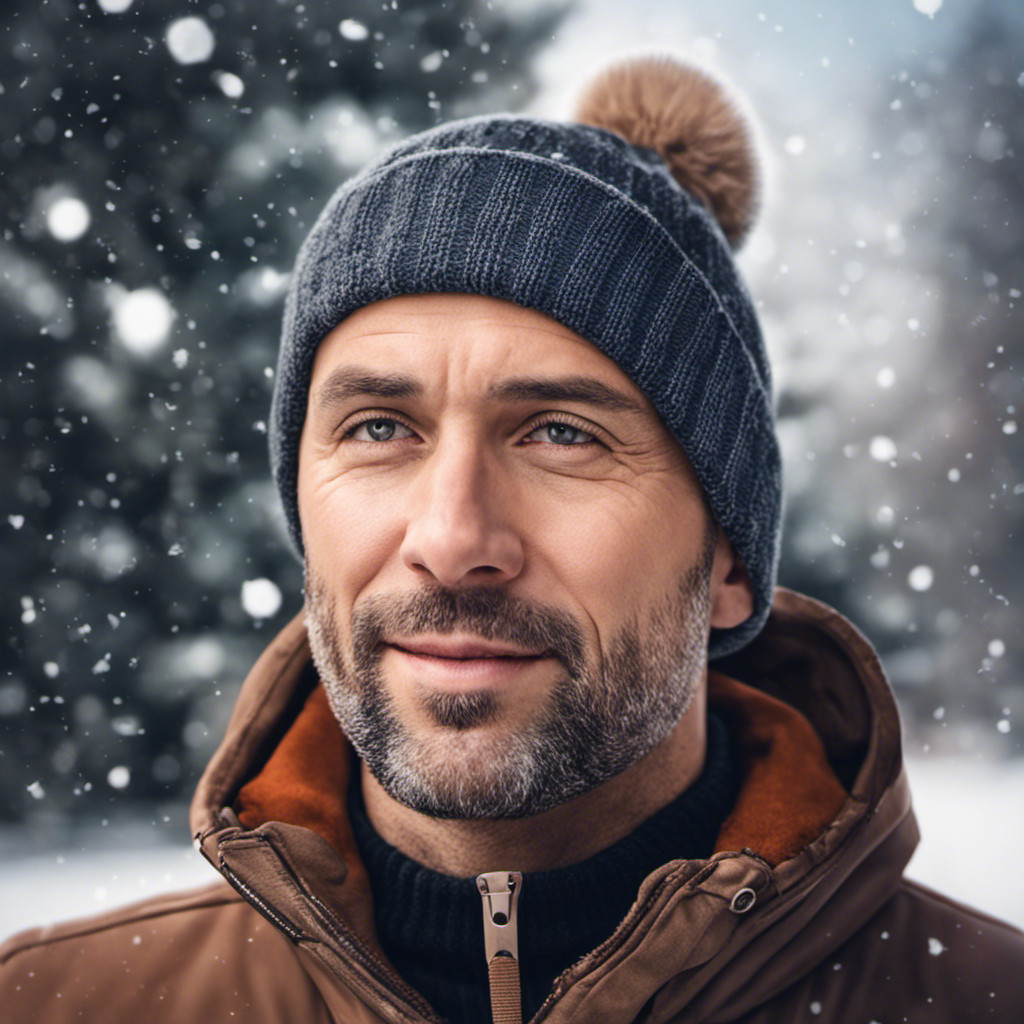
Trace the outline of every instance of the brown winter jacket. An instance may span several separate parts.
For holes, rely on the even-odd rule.
[[[759,640],[712,672],[711,700],[731,726],[745,774],[742,792],[709,860],[670,862],[644,880],[632,909],[606,942],[564,973],[534,1020],[557,1024],[828,1022],[1003,1022],[1024,1022],[1024,934],[901,877],[918,837],[901,760],[897,709],[876,657],[862,635],[830,608],[780,589],[768,625]],[[372,894],[343,810],[353,762],[312,673],[301,616],[278,636],[254,667],[239,696],[225,739],[200,782],[191,813],[197,844],[226,879],[194,892],[163,896],[88,919],[27,931],[0,946],[0,1022],[217,1023],[233,1020],[311,1024],[438,1021],[435,1011],[390,968],[373,932]],[[1007,885],[1017,885],[1016,851],[973,850],[981,869],[1006,872]]]

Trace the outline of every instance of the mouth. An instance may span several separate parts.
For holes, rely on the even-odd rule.
[[[384,643],[385,653],[392,652],[399,664],[404,663],[420,684],[451,690],[477,690],[515,681],[535,665],[551,657],[550,652],[531,650],[511,644],[485,641],[474,638],[438,638],[392,639]]]
[[[445,637],[386,641],[385,645],[414,656],[457,661],[485,660],[490,659],[535,660],[549,656],[548,652],[526,649],[512,644],[488,642],[473,638],[461,639]]]

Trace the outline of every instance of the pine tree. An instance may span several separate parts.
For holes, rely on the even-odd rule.
[[[301,573],[286,545],[267,465],[265,435],[283,296],[291,260],[317,212],[338,183],[391,140],[451,117],[523,105],[532,95],[531,57],[550,37],[566,10],[553,6],[519,19],[488,0],[225,0],[203,5],[178,0],[38,0],[3,4],[0,25],[6,60],[0,70],[1,235],[0,246],[0,428],[2,632],[0,659],[0,820],[36,812],[82,814],[107,806],[116,788],[142,801],[181,799],[219,736],[235,689],[259,648],[299,608]]]
[[[1024,474],[1024,353],[1021,292],[1024,287],[1024,90],[1020,59],[1024,46],[1024,17],[1004,5],[993,0],[980,4],[949,56],[927,58],[897,76],[881,127],[894,142],[885,170],[919,200],[907,226],[908,244],[928,255],[923,272],[938,281],[938,311],[927,373],[919,383],[917,402],[904,427],[907,445],[921,450],[923,458],[914,480],[905,480],[906,542],[917,545],[933,570],[933,585],[919,598],[926,642],[935,649],[933,684],[917,693],[918,711],[930,721],[937,705],[945,709],[941,722],[980,725],[986,736],[995,737],[997,724],[1024,716],[1024,657],[1019,610],[1024,602]]]
[[[880,652],[914,730],[934,747],[984,739],[1007,749],[1021,749],[1012,725],[1024,715],[1024,659],[1019,610],[1024,601],[1024,504],[1024,429],[1024,352],[1020,328],[1024,279],[1024,90],[1019,57],[1024,48],[1024,17],[997,0],[979,3],[948,52],[922,54],[894,69],[874,100],[848,167],[834,167],[831,196],[794,203],[804,238],[825,237],[833,265],[820,273],[834,296],[821,304],[830,317],[807,318],[816,330],[807,345],[810,384],[783,392],[780,411],[785,430],[795,426],[820,449],[789,475],[781,580],[833,604],[861,625]],[[802,311],[820,301],[808,284],[806,268],[795,267],[770,300],[776,320],[798,330]],[[840,227],[824,226],[821,207],[829,207]]]

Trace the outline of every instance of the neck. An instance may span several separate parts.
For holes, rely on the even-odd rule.
[[[669,736],[645,756],[620,774],[571,801],[529,818],[456,820],[438,819],[420,813],[393,799],[366,768],[362,766],[362,790],[368,818],[379,835],[406,856],[435,871],[457,877],[473,876],[489,871],[506,869],[527,872],[550,870],[581,862],[633,832],[642,822],[674,800],[699,777],[704,764],[706,745],[706,710],[705,687],[700,687],[692,705]]]

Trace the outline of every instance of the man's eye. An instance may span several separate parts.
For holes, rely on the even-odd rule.
[[[538,442],[566,446],[575,446],[593,442],[597,439],[590,433],[570,424],[558,422],[550,422],[537,427],[527,435],[525,439],[533,439]]]
[[[396,419],[385,417],[377,417],[362,422],[353,427],[346,436],[350,439],[358,441],[381,442],[403,439],[414,436],[412,430]]]

